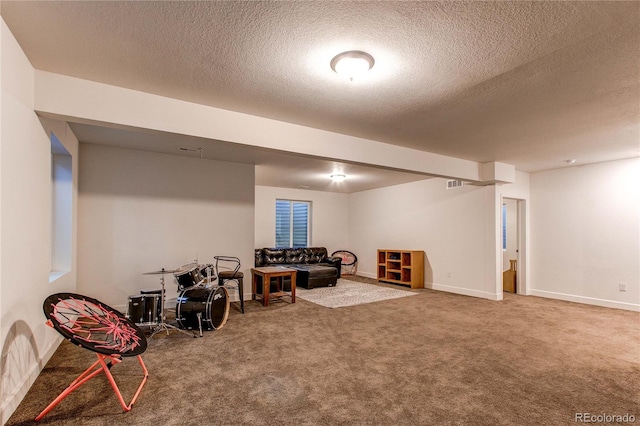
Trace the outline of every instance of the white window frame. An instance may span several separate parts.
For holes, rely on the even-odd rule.
[[[275,242],[275,246],[280,247],[307,247],[311,246],[311,219],[312,205],[311,201],[286,199],[276,199],[275,207],[276,211],[275,227],[274,232]],[[301,204],[306,205],[307,209],[306,222],[306,245],[294,245],[294,204]],[[278,202],[285,202],[289,203],[289,218],[288,245],[278,244]]]

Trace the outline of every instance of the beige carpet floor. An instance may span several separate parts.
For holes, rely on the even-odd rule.
[[[509,295],[499,302],[422,289],[414,296],[336,309],[329,309],[300,299],[294,304],[279,301],[265,308],[255,302],[247,302],[244,316],[233,305],[225,327],[195,340],[178,333],[154,338],[143,356],[150,373],[148,382],[132,410],[124,414],[104,377],[95,378],[72,394],[39,423],[47,425],[565,425],[573,425],[576,413],[621,415],[632,412],[640,422],[640,313],[630,312],[532,297]],[[64,342],[53,356],[7,424],[12,425],[34,424],[32,419],[79,374],[96,359],[93,353]],[[139,367],[134,358],[111,368],[128,401],[140,378]]]

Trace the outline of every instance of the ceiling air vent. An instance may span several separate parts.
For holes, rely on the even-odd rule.
[[[453,189],[462,187],[464,183],[463,182],[462,180],[447,180],[447,189]]]

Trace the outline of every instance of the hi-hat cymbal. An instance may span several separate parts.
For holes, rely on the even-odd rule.
[[[171,270],[161,269],[163,270],[148,272],[142,274],[145,275],[150,275],[167,274],[171,274],[177,271],[175,270]]]

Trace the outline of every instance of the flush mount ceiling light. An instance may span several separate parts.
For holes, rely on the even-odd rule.
[[[335,56],[331,61],[330,66],[338,75],[343,76],[352,81],[354,78],[359,77],[365,74],[374,66],[375,60],[370,54],[362,51],[346,51]]]
[[[342,174],[333,174],[329,177],[335,182],[341,182],[345,180],[346,179],[346,175]]]

